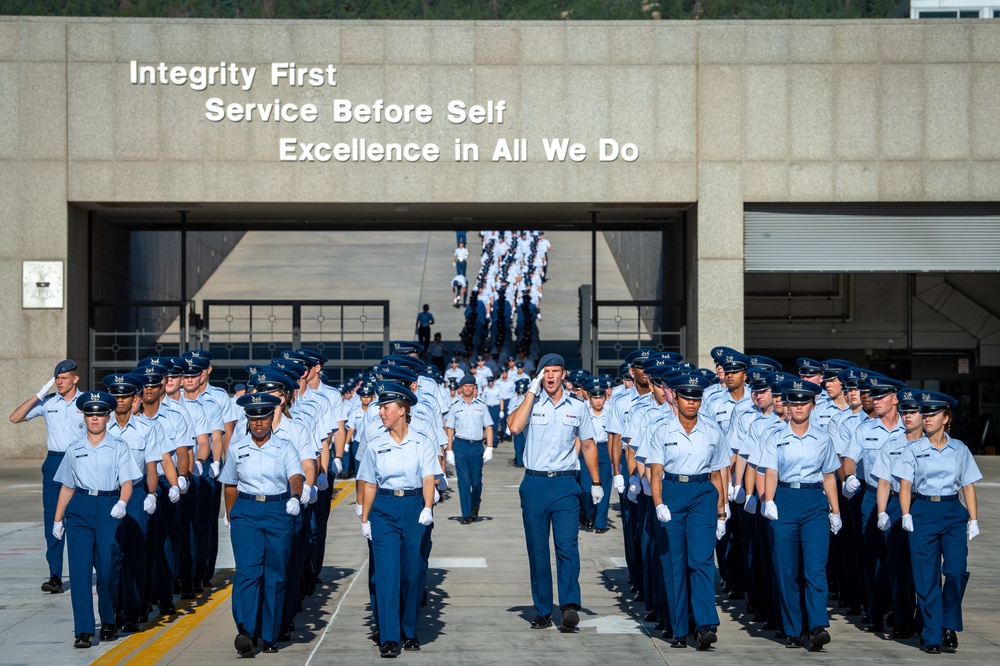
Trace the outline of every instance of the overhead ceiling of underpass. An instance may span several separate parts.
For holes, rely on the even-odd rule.
[[[187,211],[187,222],[190,230],[370,230],[484,228],[522,228],[527,225],[540,228],[571,230],[590,230],[592,212],[596,212],[599,226],[612,225],[616,228],[630,227],[650,227],[680,220],[691,204],[665,203],[638,204],[634,203],[426,203],[416,204],[401,202],[377,204],[363,203],[258,203],[136,202],[73,202],[76,206],[94,212],[101,218],[134,228],[168,228],[180,225],[180,211]]]

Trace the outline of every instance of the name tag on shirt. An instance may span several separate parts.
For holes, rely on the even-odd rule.
[[[873,442],[878,442],[880,438],[876,438],[868,437],[864,439],[866,440],[864,441]]]
[[[779,447],[786,446],[790,443],[788,442],[780,442],[776,444],[776,447]]]
[[[549,422],[548,414],[543,412],[537,413],[533,412],[531,416],[531,423],[538,425],[547,425]]]
[[[901,451],[895,451],[893,452],[889,452],[889,455],[894,456],[900,455],[903,452]]]
[[[930,454],[919,454],[921,455],[916,455],[915,458],[926,458],[930,457]]]
[[[47,413],[54,414],[58,413],[59,410],[51,409],[52,410],[47,410]]]
[[[667,442],[663,445],[667,447],[671,446],[675,446],[679,443],[675,441],[673,442]]]
[[[379,450],[376,452],[379,454],[390,452],[393,450],[389,448],[385,449]]]
[[[239,460],[249,457],[251,455],[248,453],[244,453],[246,454],[238,455],[237,458]]]
[[[89,453],[83,453],[75,456],[75,458],[80,459],[78,458],[88,457],[89,455]]]

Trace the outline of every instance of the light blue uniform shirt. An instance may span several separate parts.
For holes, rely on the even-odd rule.
[[[481,390],[478,398],[482,400],[488,407],[495,407],[500,405],[501,398],[499,389],[496,386],[494,381],[494,387],[487,386]]]
[[[423,477],[437,475],[440,471],[435,444],[424,435],[411,427],[402,441],[397,444],[384,426],[379,426],[377,431],[369,437],[366,450],[360,464],[357,478],[366,482],[376,484],[380,489],[397,490],[422,489]]]
[[[635,449],[635,460],[640,463],[647,464],[647,459],[651,451],[652,433],[659,427],[676,419],[676,414],[667,402],[644,412],[640,419],[637,437],[631,438],[629,446]]]
[[[663,420],[650,435],[646,464],[658,463],[664,465],[664,472],[670,474],[693,475],[709,473],[728,467],[730,463],[730,451],[720,428],[712,421],[699,418],[689,434],[677,418]]]
[[[848,449],[853,438],[854,432],[861,424],[871,419],[861,408],[856,413],[846,410],[835,414],[831,419],[828,425],[828,431],[833,439],[838,455],[843,457]]]
[[[611,400],[606,404],[605,408],[608,412],[608,417],[605,424],[606,432],[610,434],[616,434],[621,435],[628,417],[633,402],[641,397],[634,386],[619,393],[617,397],[613,395]]]
[[[223,411],[220,405],[202,392],[194,399],[189,398],[186,394],[181,403],[188,407],[193,404],[201,407],[208,426],[213,431],[220,431],[225,432],[224,419]]]
[[[140,472],[145,476],[146,464],[151,462],[156,463],[161,462],[163,454],[172,452],[172,448],[166,441],[166,436],[162,429],[153,421],[147,419],[141,420],[131,415],[124,428],[119,425],[113,414],[106,430],[109,436],[116,437],[126,442]]]
[[[773,412],[769,414],[758,414],[757,418],[751,422],[747,430],[747,435],[743,440],[738,454],[745,459],[752,467],[756,468],[759,462],[763,441],[774,431],[780,428],[785,423]]]
[[[576,439],[594,439],[595,433],[589,413],[589,407],[581,401],[570,399],[567,392],[563,391],[561,400],[555,404],[544,390],[541,396],[535,397],[525,431],[526,437],[524,456],[525,466],[529,469],[539,471],[570,471],[578,469],[579,461],[575,446]]]
[[[172,398],[166,397],[161,404],[161,409],[168,404],[174,409],[182,411],[190,418],[194,431],[195,437],[207,434],[211,436],[213,429],[206,416],[205,411],[200,404],[195,401],[185,400],[175,400]]]
[[[877,486],[877,479],[872,473],[879,450],[892,438],[900,442],[905,442],[905,428],[900,417],[891,431],[885,426],[880,418],[873,418],[861,424],[855,431],[851,442],[843,455],[857,462],[856,476],[869,485]]]
[[[106,434],[102,441],[95,447],[90,444],[86,437],[78,439],[68,446],[64,457],[54,477],[55,481],[65,486],[87,490],[114,491],[123,485],[132,483],[142,478],[142,473],[124,440]]]
[[[82,436],[86,436],[87,432],[83,415],[76,407],[75,400],[79,393],[75,391],[71,400],[67,402],[57,393],[52,393],[47,395],[30,409],[25,418],[29,420],[40,416],[44,417],[47,431],[47,451],[59,453],[65,452],[70,444]]]
[[[227,392],[222,388],[206,383],[202,394],[216,403],[219,407],[224,423],[235,422],[239,419],[239,415],[243,412],[230,398]]]
[[[314,439],[306,429],[294,419],[283,415],[277,427],[272,429],[273,434],[291,443],[296,450],[298,457],[300,461],[317,459],[317,444]]]
[[[445,419],[445,427],[454,429],[455,438],[473,441],[483,441],[485,434],[485,428],[494,426],[493,421],[486,404],[477,397],[471,403],[467,403],[464,399],[460,398],[453,403]]]
[[[835,416],[845,411],[850,413],[850,407],[848,406],[842,409],[831,399],[822,402],[818,401],[816,406],[810,416],[811,420],[815,419],[815,422],[822,427],[829,429],[831,421]]]
[[[273,434],[260,448],[256,445],[250,435],[246,435],[231,443],[219,479],[223,484],[235,485],[240,492],[258,495],[279,495],[289,490],[289,479],[296,475],[304,476],[298,453],[293,444]]]
[[[756,406],[751,399],[749,402],[740,401],[735,405],[736,412],[732,415],[728,432],[726,434],[727,443],[730,448],[731,452],[735,454],[739,452],[748,436],[750,424],[754,422],[761,414],[760,410]]]
[[[940,451],[925,437],[910,443],[893,466],[892,473],[896,480],[905,479],[912,483],[913,491],[923,495],[954,495],[963,487],[979,481],[982,475],[970,451],[965,444],[946,435],[946,445]]]
[[[872,468],[872,474],[876,479],[888,481],[892,490],[898,493],[900,488],[898,480],[893,477],[892,470],[894,469],[895,463],[912,442],[907,439],[892,438],[879,450]]]
[[[779,481],[790,483],[813,483],[823,481],[823,474],[836,472],[841,465],[830,436],[824,429],[811,425],[803,437],[799,437],[792,432],[790,424],[786,423],[765,440],[758,467],[762,469],[773,469],[777,471]]]
[[[621,438],[623,445],[627,446],[635,450],[638,444],[638,441],[633,442],[642,431],[649,421],[643,418],[644,414],[650,410],[654,410],[657,406],[651,392],[641,396],[636,397],[632,402],[627,416],[624,425],[621,429]]]
[[[600,445],[607,445],[608,437],[604,427],[607,416],[607,411],[602,409],[601,415],[595,414],[591,407],[589,411],[595,435],[595,442]]]
[[[725,390],[712,394],[707,401],[703,393],[702,405],[699,411],[701,415],[711,418],[717,423],[724,434],[728,434],[733,417],[738,413],[745,410],[752,409],[753,405],[750,395],[750,389],[746,388],[743,396],[740,400],[733,399],[731,391]]]

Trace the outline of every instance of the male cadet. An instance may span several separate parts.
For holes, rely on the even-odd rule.
[[[445,419],[445,431],[448,439],[446,457],[447,462],[455,467],[462,515],[460,525],[468,525],[478,518],[482,494],[482,476],[483,464],[493,459],[494,423],[488,408],[482,400],[475,397],[475,379],[469,374],[459,381],[460,397],[452,405]]]
[[[444,373],[444,377],[446,381],[453,379],[457,381],[461,379],[466,373],[459,365],[460,361],[459,357],[453,356],[450,360],[449,368]]]
[[[65,541],[54,537],[52,531],[56,506],[62,485],[53,479],[65,454],[66,448],[73,442],[86,434],[84,418],[75,404],[79,374],[77,365],[72,359],[60,361],[55,367],[53,377],[46,382],[37,393],[16,408],[10,416],[11,423],[19,423],[41,416],[45,418],[47,433],[47,455],[41,469],[43,480],[43,526],[46,542],[46,557],[51,577],[41,585],[42,592],[63,593],[62,574],[64,546]],[[57,392],[48,393],[54,385]]]
[[[591,481],[591,500],[597,505],[603,497],[593,425],[585,402],[568,399],[562,388],[566,373],[564,359],[559,354],[546,354],[539,362],[540,371],[532,381],[525,400],[509,418],[508,424],[513,434],[527,431],[524,459],[526,468],[519,492],[528,553],[533,602],[537,615],[531,624],[532,628],[541,629],[551,626],[552,600],[551,566],[549,552],[549,534],[551,529],[555,546],[560,607],[561,611],[560,631],[573,632],[579,622],[580,596],[579,576],[580,566],[578,543],[580,486],[577,478],[579,462],[575,443],[578,438]]]
[[[506,427],[506,416],[511,410],[511,402],[514,398],[516,393],[515,388],[515,381],[509,375],[509,370],[506,364],[501,369],[500,378],[494,383],[500,394],[501,402],[501,408],[499,414],[499,420],[497,425],[496,436],[498,441],[511,440]]]
[[[849,409],[843,386],[839,379],[839,375],[842,371],[855,366],[851,362],[838,359],[832,359],[820,362],[823,369],[822,385],[828,398],[822,405],[818,405],[812,415],[818,424],[830,431],[830,422],[834,416]]]

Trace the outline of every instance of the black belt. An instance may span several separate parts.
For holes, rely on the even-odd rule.
[[[422,488],[402,489],[396,489],[378,488],[378,494],[383,496],[406,497],[418,496],[422,495]]]
[[[796,482],[785,482],[779,481],[777,486],[792,489],[823,489],[823,482],[814,482],[810,483]]]
[[[58,457],[64,457],[66,452],[49,451],[48,450],[47,455],[47,456]]]
[[[912,497],[927,500],[931,502],[951,502],[958,501],[959,498],[958,494],[946,495],[926,495],[914,492]]]
[[[462,442],[466,443],[473,444],[483,445],[484,439],[482,438],[478,440],[474,440],[456,437],[454,439],[455,442]]]
[[[115,496],[119,495],[120,491],[119,489],[108,491],[95,490],[79,488],[76,488],[75,491],[78,494],[84,494],[90,496],[99,496],[104,497],[111,496]]]
[[[665,480],[683,483],[694,482],[700,482],[709,481],[711,477],[710,473],[697,474],[693,475],[683,475],[664,473],[663,477]]]
[[[275,495],[254,494],[243,492],[238,493],[238,498],[262,502],[268,502],[283,501],[289,499],[291,496],[290,492],[286,492]]]
[[[525,469],[525,474],[529,476],[535,476],[553,478],[553,477],[576,476],[577,470],[540,471],[538,470]]]

